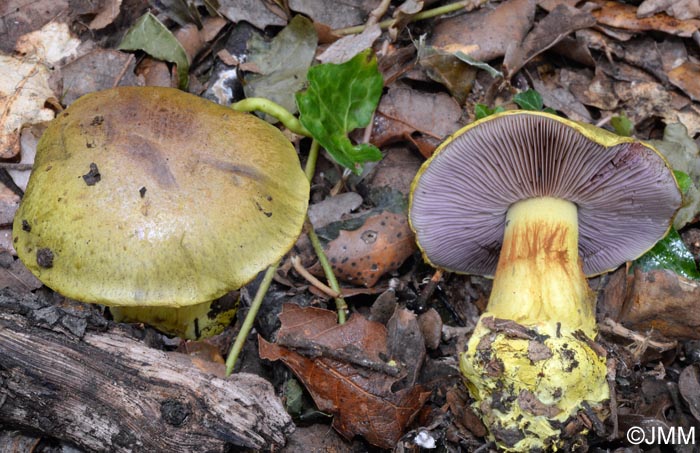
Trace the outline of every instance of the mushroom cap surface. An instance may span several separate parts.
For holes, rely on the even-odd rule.
[[[434,266],[455,272],[491,276],[495,273],[504,232],[506,212],[513,203],[523,199],[545,196],[564,199],[577,204],[579,226],[579,251],[585,275],[596,275],[612,269],[643,254],[668,232],[674,215],[681,205],[681,194],[672,171],[665,159],[652,146],[631,138],[618,136],[605,130],[542,112],[508,111],[474,122],[457,132],[440,146],[429,160],[425,162],[412,183],[409,220],[425,259]]]
[[[256,274],[284,255],[293,245],[301,231],[307,208],[309,186],[294,148],[278,129],[258,118],[171,88],[123,87],[85,95],[54,119],[40,140],[30,182],[15,218],[13,232],[15,247],[24,264],[46,285],[68,297],[83,301],[126,306],[185,306],[212,300],[249,282]]]

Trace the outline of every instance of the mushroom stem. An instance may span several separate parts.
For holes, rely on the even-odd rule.
[[[508,211],[503,242],[487,312],[497,318],[509,319],[527,327],[537,327],[539,333],[555,336],[558,331],[567,334],[581,329],[590,339],[596,336],[594,309],[594,296],[587,283],[578,254],[578,227],[577,208],[574,203],[565,200],[547,197],[527,199],[513,204]]]
[[[588,286],[578,254],[578,222],[576,205],[564,200],[545,197],[524,200],[514,204],[508,209],[503,243],[490,300],[469,341],[467,351],[460,356],[460,366],[478,410],[489,430],[491,439],[506,451],[532,451],[565,448],[565,442],[576,443],[571,439],[565,439],[561,427],[578,422],[577,413],[589,406],[602,413],[604,409],[603,402],[609,398],[605,355],[592,341],[596,334],[593,293]]]

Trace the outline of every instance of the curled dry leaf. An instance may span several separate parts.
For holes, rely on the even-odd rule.
[[[638,17],[647,17],[660,12],[664,12],[670,16],[680,20],[686,20],[700,17],[700,3],[696,0],[644,0],[639,6],[637,10]]]
[[[46,100],[55,96],[49,85],[49,71],[45,66],[39,63],[20,60],[9,56],[0,55],[0,158],[7,159],[12,158],[20,152],[20,133],[23,126],[53,119],[54,115],[53,111],[44,107]]]
[[[649,17],[639,18],[637,15],[637,8],[633,5],[625,4],[615,1],[602,1],[598,0],[596,3],[601,6],[592,13],[600,25],[638,32],[643,31],[658,31],[682,37],[690,37],[697,31],[700,26],[700,20],[692,19],[680,21],[665,14],[657,14]]]
[[[430,39],[429,44],[444,51],[452,53],[459,51],[477,60],[485,62],[503,56],[512,43],[521,43],[531,26],[535,15],[536,0],[509,0],[492,9],[484,9],[469,13],[457,15],[437,23]]]
[[[360,34],[346,36],[336,41],[327,48],[316,58],[322,63],[330,63],[341,64],[351,59],[360,52],[372,47],[373,43],[381,36],[382,31],[377,23],[365,28]]]
[[[430,393],[418,385],[393,392],[392,387],[402,376],[393,376],[377,370],[383,366],[388,366],[387,332],[384,326],[376,322],[368,321],[358,313],[353,314],[345,324],[337,325],[335,312],[310,307],[306,308],[285,304],[280,315],[281,326],[277,338],[277,344],[270,343],[259,337],[259,351],[262,358],[270,360],[281,360],[290,367],[310,392],[319,409],[334,415],[333,427],[348,440],[359,434],[372,444],[384,448],[393,448],[407,426],[427,399]],[[310,352],[312,359],[288,348]],[[352,361],[339,359],[340,355],[352,357]]]
[[[388,93],[383,96],[377,109],[371,142],[380,147],[399,141],[407,141],[413,143],[425,157],[429,157],[441,141],[461,127],[461,108],[454,99],[445,93],[429,93],[413,89],[401,84],[394,84],[389,89]]]
[[[635,269],[635,277],[628,295],[621,321],[626,327],[640,331],[652,329],[669,338],[676,339],[700,339],[700,310],[698,310],[698,301],[700,301],[700,282],[687,279],[667,270],[655,270],[643,272],[639,269]]]
[[[337,277],[345,281],[369,287],[374,286],[385,273],[398,269],[401,265],[415,250],[415,243],[405,215],[386,211],[368,217],[360,228],[353,230],[340,230],[338,235],[334,240],[330,241],[324,249],[327,256]],[[319,276],[324,275],[318,263],[309,270]]]
[[[671,70],[668,74],[669,81],[674,85],[681,89],[685,93],[694,101],[700,101],[700,64],[688,61]]]
[[[537,55],[553,46],[567,35],[577,30],[590,27],[596,24],[592,14],[564,4],[560,4],[539,22],[528,34],[520,45],[514,44],[508,47],[503,64],[505,68],[506,78],[510,78],[528,62]]]
[[[103,2],[100,9],[88,26],[92,30],[99,30],[104,28],[111,24],[116,19],[120,12],[120,8],[123,0],[108,0]]]

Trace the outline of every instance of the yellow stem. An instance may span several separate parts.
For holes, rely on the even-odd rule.
[[[582,269],[578,251],[578,222],[576,205],[568,201],[554,198],[543,197],[529,199],[515,203],[508,211],[503,243],[490,299],[487,308],[487,313],[498,318],[509,319],[527,327],[537,327],[540,333],[552,335],[582,330],[591,338],[595,337],[594,299]]]

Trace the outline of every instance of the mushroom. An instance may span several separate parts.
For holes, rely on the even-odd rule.
[[[495,277],[490,300],[460,358],[460,367],[477,409],[489,430],[489,437],[505,450],[522,451],[562,447],[562,431],[587,404],[603,418],[605,400],[609,398],[605,351],[596,345],[595,299],[585,277],[601,274],[643,254],[668,232],[674,215],[682,201],[673,173],[664,159],[651,145],[542,112],[509,111],[472,123],[447,140],[421,168],[413,181],[410,200],[410,222],[425,260],[433,266],[454,272]]]
[[[123,87],[85,95],[58,116],[41,137],[31,178],[14,221],[13,238],[18,255],[28,269],[50,288],[72,299],[112,306],[116,317],[149,323],[168,333],[193,338],[217,333],[231,317],[235,307],[219,298],[251,281],[263,269],[280,259],[291,247],[301,231],[307,208],[309,186],[293,146],[278,129],[249,114],[241,113],[190,94],[168,88]]]

